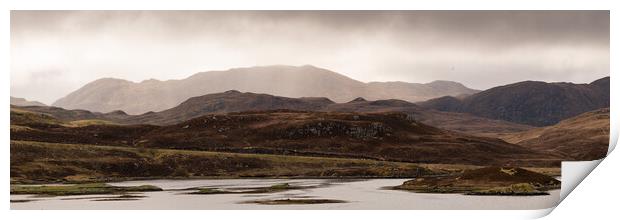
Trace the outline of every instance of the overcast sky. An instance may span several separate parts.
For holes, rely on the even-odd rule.
[[[609,75],[609,11],[404,11],[165,11],[11,11],[11,95],[39,101],[49,104],[91,81],[104,77],[114,77],[138,82],[152,78],[163,80],[185,78],[197,72],[261,65],[312,65],[328,69],[361,81],[400,81],[425,83],[435,80],[450,80],[460,82],[471,88],[482,89],[525,80],[588,82]]]

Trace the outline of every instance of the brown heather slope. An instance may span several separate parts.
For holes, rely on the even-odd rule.
[[[492,88],[461,99],[452,97],[443,97],[419,103],[421,106],[443,111],[470,113],[477,116],[536,126],[546,126],[555,124],[562,120],[572,117],[585,112],[601,108],[609,107],[610,99],[609,87],[610,77],[605,77],[588,84],[558,83],[551,83],[532,81],[526,81]]]
[[[11,129],[11,140],[58,143],[121,146],[144,148],[159,148],[249,153],[356,158],[366,158],[382,160],[423,163],[435,163],[489,165],[548,166],[558,166],[558,161],[554,156],[508,143],[498,139],[477,137],[443,130],[420,123],[403,113],[341,113],[277,111],[221,114],[203,116],[179,124],[167,126],[133,125],[126,126],[116,125],[97,125],[78,127],[69,127],[58,125],[30,125],[24,122],[12,121],[12,126],[26,126],[30,129]]]
[[[108,112],[116,110],[121,110],[131,114],[141,114],[151,111],[162,111],[176,106],[189,98],[214,93],[219,93],[230,90],[237,90],[258,93],[264,93],[289,97],[325,97],[338,102],[345,102],[356,97],[366,97],[373,100],[394,98],[412,101],[420,101],[448,95],[472,94],[478,91],[466,87],[459,83],[446,81],[437,81],[423,84],[398,82],[364,83],[329,70],[308,65],[304,66],[290,66],[278,65],[276,66],[264,66],[245,68],[236,68],[223,71],[213,71],[197,73],[185,79],[161,81],[157,80],[147,80],[137,83],[119,79],[107,78],[97,80],[92,82],[56,101],[53,105],[67,109],[82,109],[100,112]]]
[[[500,135],[500,137],[508,142],[561,155],[564,160],[594,160],[602,158],[606,156],[608,149],[609,141],[610,117],[609,108],[606,108],[584,113],[572,118],[566,119],[557,124],[552,126],[544,127],[518,133]]]

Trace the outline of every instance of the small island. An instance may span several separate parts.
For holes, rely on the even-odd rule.
[[[315,204],[319,204],[340,203],[346,203],[347,201],[331,199],[292,199],[288,198],[290,199],[284,199],[262,200],[258,200],[243,202],[241,203],[248,204],[273,205],[294,205]]]
[[[287,183],[283,183],[281,184],[276,184],[271,186],[263,187],[242,188],[234,189],[230,189],[208,188],[191,188],[187,190],[198,190],[187,194],[251,194],[272,193],[281,192],[291,190],[300,189],[304,189],[313,188],[313,186],[294,186]]]
[[[436,176],[431,176],[413,179],[405,182],[401,185],[393,187],[393,189],[404,190],[408,190],[420,193],[450,193],[470,195],[513,195],[518,196],[541,195],[548,195],[547,191],[560,188],[561,182],[555,178],[521,168],[511,167],[500,167],[494,166],[458,172],[451,174]]]

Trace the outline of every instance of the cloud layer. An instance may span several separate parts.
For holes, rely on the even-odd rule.
[[[455,80],[473,88],[483,89],[524,80],[587,82],[609,75],[609,11],[604,11],[11,11],[11,95],[50,103],[90,81],[103,77],[114,77],[137,81],[153,78],[162,80],[184,78],[196,72],[260,65],[284,64],[289,65],[311,64],[332,70],[361,81],[391,81],[428,82],[434,80]]]

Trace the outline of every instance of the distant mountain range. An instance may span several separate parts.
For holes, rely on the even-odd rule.
[[[609,107],[610,99],[610,78],[606,77],[587,84],[559,83],[551,83],[532,81],[521,82],[492,88],[463,98],[443,97],[429,100],[418,104],[424,107],[444,111],[470,113],[478,116],[536,126],[546,126],[555,124],[562,120],[590,111],[597,109]]]
[[[11,96],[10,99],[10,103],[11,105],[20,106],[46,106],[46,105],[40,102],[36,101],[30,101],[23,98],[19,98]]]
[[[346,102],[358,97],[363,97],[369,100],[392,99],[399,99],[412,102],[422,101],[443,96],[455,96],[472,94],[479,91],[468,88],[457,82],[445,81],[436,81],[426,84],[399,82],[379,82],[363,83],[332,71],[307,65],[298,67],[294,66],[268,66],[244,68],[237,68],[224,71],[213,71],[197,73],[185,79],[160,81],[154,79],[136,83],[120,79],[106,78],[94,81],[56,101],[52,105],[68,109],[81,109],[100,112],[108,112],[116,110],[121,110],[131,114],[140,114],[151,111],[162,111],[176,106],[192,97],[224,92],[230,90],[237,90],[245,92],[264,93],[273,95],[297,98],[304,97],[324,97],[337,102]]]

